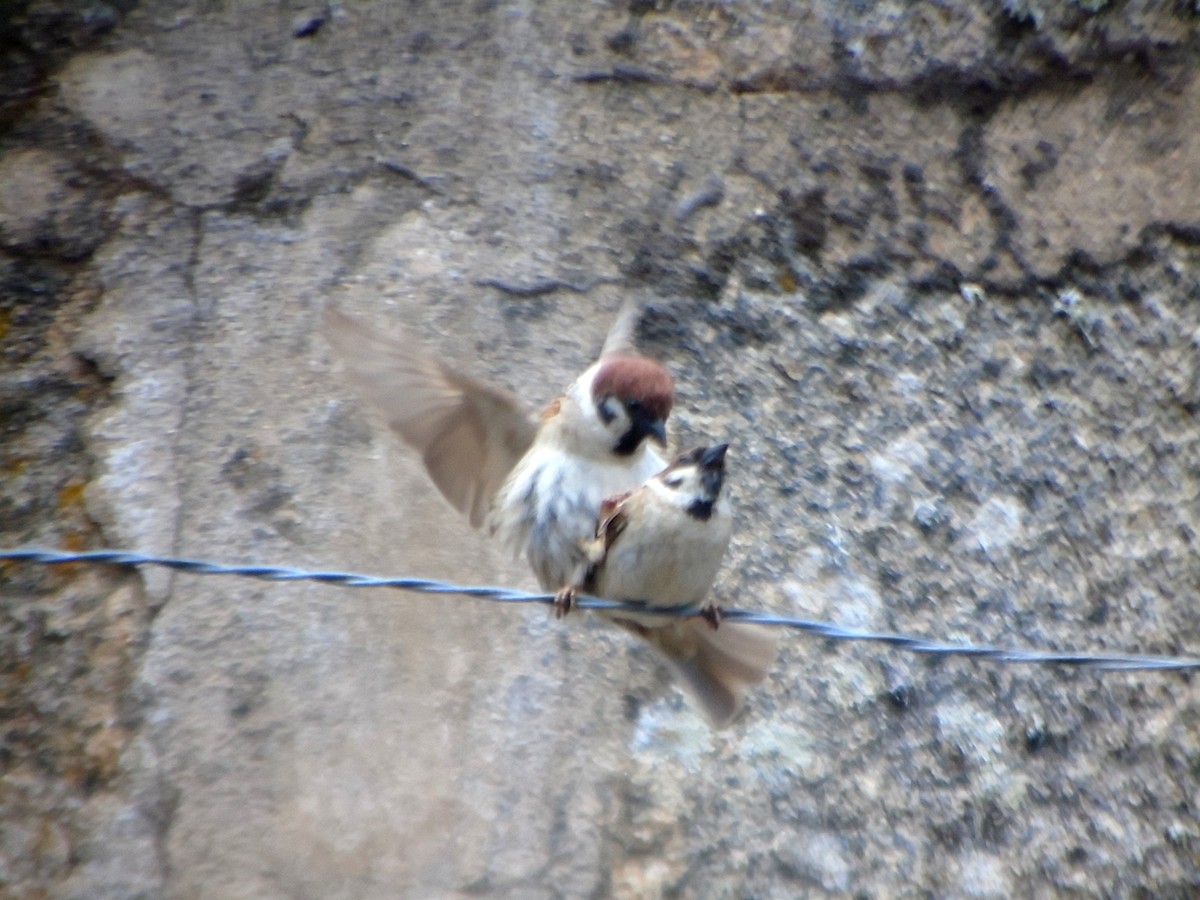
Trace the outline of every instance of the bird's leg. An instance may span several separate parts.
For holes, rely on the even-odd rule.
[[[715,630],[718,628],[722,618],[721,607],[715,604],[706,607],[698,614]]]
[[[569,584],[559,589],[555,596],[553,606],[556,619],[560,619],[567,615],[574,606],[576,597],[579,591],[579,586],[574,584]]]

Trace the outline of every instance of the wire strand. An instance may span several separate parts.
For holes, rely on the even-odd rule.
[[[125,566],[158,566],[193,574],[238,576],[277,582],[309,581],[355,588],[389,588],[429,594],[454,594],[503,603],[554,604],[555,595],[491,586],[465,586],[429,579],[400,577],[382,578],[362,574],[330,571],[312,571],[288,567],[260,565],[226,565],[204,560],[159,556],[116,550],[66,552],[40,548],[0,550],[0,561],[46,564],[86,563]],[[1200,670],[1200,658],[1052,651],[1038,651],[944,642],[894,633],[859,630],[834,623],[749,610],[721,608],[721,620],[786,628],[835,641],[852,641],[883,644],[909,652],[940,657],[957,656],[995,663],[1056,665],[1101,671]],[[615,601],[580,594],[573,606],[584,609],[659,615],[666,617],[692,617],[701,611],[693,606],[668,607],[652,606],[642,601]]]

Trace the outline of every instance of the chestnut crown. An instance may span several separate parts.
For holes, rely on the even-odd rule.
[[[673,380],[665,368],[656,362],[642,357],[619,355],[610,358],[602,364],[593,381],[592,388],[593,399],[598,405],[605,397],[613,397],[629,407],[642,409],[648,417],[661,421],[668,417],[673,405],[674,389]]]

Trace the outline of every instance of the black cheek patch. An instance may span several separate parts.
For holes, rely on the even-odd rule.
[[[613,452],[619,456],[628,456],[635,452],[642,442],[645,436],[636,426],[626,431],[614,447]]]

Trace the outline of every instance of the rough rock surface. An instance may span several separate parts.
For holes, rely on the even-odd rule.
[[[530,586],[532,578],[445,508],[416,462],[349,393],[318,329],[326,301],[416,338],[541,405],[592,357],[623,295],[649,301],[642,342],[678,375],[680,442],[730,439],[738,531],[716,594],[724,602],[945,639],[1019,647],[1200,653],[1200,364],[1200,87],[1196,13],[1189,4],[619,2],[83,3],[20,0],[0,11],[0,543],[95,546]],[[756,896],[1190,896],[1200,889],[1200,703],[1191,676],[1000,667],[785,635],[778,668],[731,728],[712,734],[646,651],[596,623],[467,601],[143,572],[0,566],[0,893],[16,897]]]

